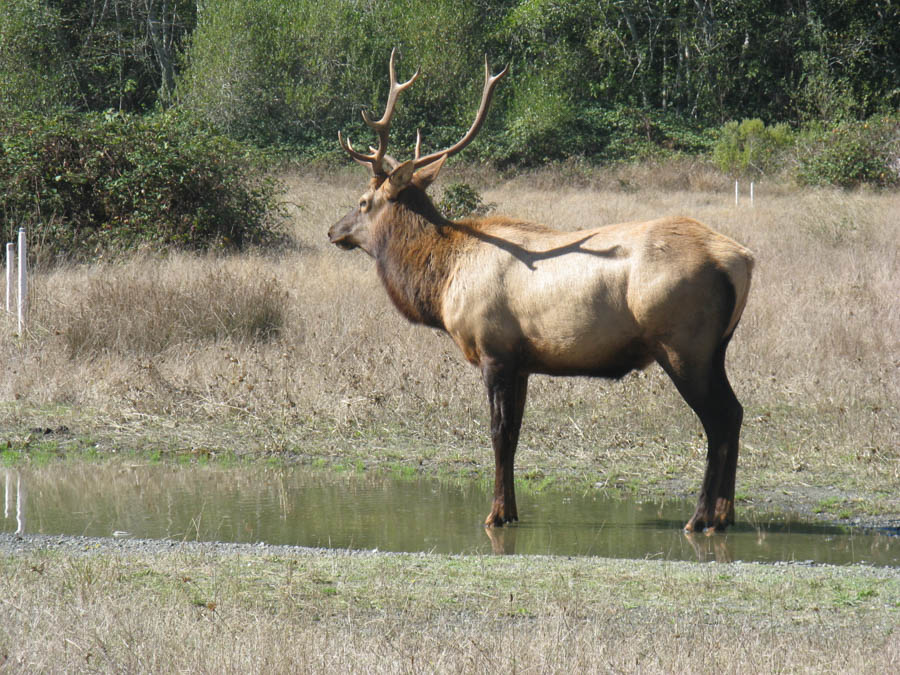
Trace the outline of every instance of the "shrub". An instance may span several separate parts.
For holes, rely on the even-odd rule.
[[[479,191],[467,183],[457,182],[448,185],[443,191],[437,207],[444,216],[452,220],[456,220],[472,215],[478,215],[487,211],[488,207],[484,202]]]
[[[619,106],[612,108],[596,107],[588,110],[586,118],[589,129],[588,137],[603,139],[603,144],[592,151],[601,157],[610,160],[629,160],[668,156],[675,154],[693,154],[708,151],[711,140],[709,133],[704,131],[696,121],[677,114],[625,106]]]
[[[900,185],[900,175],[897,164],[900,157],[900,118],[893,116],[874,117],[864,122],[844,122],[829,128],[817,125],[805,131],[798,146],[797,178],[801,183],[809,185],[822,185],[827,184],[845,187],[853,187],[865,184],[881,187]]]
[[[405,0],[401,2],[321,2],[317,0],[221,0],[214,11],[204,13],[193,36],[186,67],[178,87],[179,103],[233,136],[258,143],[293,148],[306,155],[341,154],[336,138],[338,129],[351,137],[358,147],[365,148],[371,131],[360,122],[359,110],[369,110],[377,120],[383,108],[388,86],[388,61],[392,47],[398,48],[397,75],[403,81],[421,67],[421,81],[402,95],[392,126],[392,151],[400,154],[414,145],[416,128],[423,128],[425,142],[436,148],[451,144],[465,132],[474,114],[481,88],[483,52],[476,37],[485,27],[485,14],[493,10],[451,0]]]
[[[720,170],[732,175],[765,174],[777,168],[781,163],[784,152],[792,143],[792,133],[786,124],[778,124],[767,127],[760,119],[746,119],[741,122],[731,121],[727,123],[720,129],[717,140],[713,148],[713,160]]]
[[[144,117],[108,113],[83,115],[25,116],[0,121],[0,212],[4,217],[7,238],[19,225],[30,228],[38,257],[86,259],[104,251],[176,247],[195,249],[244,245],[273,235],[276,184],[261,173],[259,159],[239,144],[173,113]]]

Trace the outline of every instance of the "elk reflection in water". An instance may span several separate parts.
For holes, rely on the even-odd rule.
[[[143,465],[112,462],[97,464],[51,462],[47,467],[6,469],[4,511],[0,531],[28,536],[32,534],[60,534],[110,537],[127,533],[136,538],[220,541],[395,551],[476,554],[588,555],[625,558],[702,561],[813,561],[836,564],[864,562],[900,567],[900,536],[751,515],[726,534],[684,534],[676,525],[693,507],[687,500],[641,501],[604,496],[598,489],[575,495],[549,489],[525,492],[520,497],[532,515],[527,522],[505,528],[484,528],[471,520],[471,511],[490,494],[490,486],[481,482],[443,481],[378,472],[344,472],[291,468]],[[413,510],[420,516],[414,520],[400,517]]]

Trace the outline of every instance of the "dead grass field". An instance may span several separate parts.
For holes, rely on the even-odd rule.
[[[882,569],[549,558],[363,554],[340,552],[199,552],[193,548],[136,552],[45,550],[40,542],[6,537],[13,552],[0,555],[0,671],[431,672],[897,672],[900,661],[897,625],[900,595],[896,570]],[[361,466],[393,464],[436,473],[487,475],[492,470],[483,387],[444,335],[407,324],[389,304],[368,258],[328,246],[326,229],[354,203],[365,180],[358,170],[333,174],[308,169],[287,174],[291,248],[231,256],[154,255],[36,273],[29,332],[16,337],[14,321],[0,317],[0,449],[24,454],[88,450],[95,453],[141,452],[286,458]],[[896,521],[900,516],[900,287],[900,194],[799,190],[776,182],[759,184],[756,206],[735,208],[729,182],[700,165],[684,163],[594,171],[572,166],[509,178],[457,168],[442,179],[470,181],[500,211],[568,228],[671,214],[695,216],[752,248],[758,260],[750,301],[729,351],[729,375],[746,411],[738,479],[739,509],[797,508],[824,518]],[[533,377],[517,463],[521,479],[672,494],[693,494],[701,479],[705,450],[701,428],[658,367],[615,382]]]
[[[62,446],[88,445],[106,451],[150,448],[162,451],[288,456],[342,462],[422,464],[427,470],[484,474],[492,468],[484,395],[478,373],[463,361],[446,335],[407,324],[390,305],[368,257],[329,246],[325,231],[354,204],[365,182],[364,172],[304,169],[286,173],[292,247],[227,256],[151,256],[36,272],[28,334],[16,337],[14,320],[0,318],[0,440],[24,449],[38,440],[32,429],[67,429]],[[758,259],[749,303],[729,351],[728,373],[746,412],[737,490],[744,507],[800,506],[811,512],[822,502],[825,517],[897,517],[900,512],[900,280],[900,193],[797,189],[774,181],[756,185],[756,206],[734,206],[733,184],[702,164],[685,162],[594,171],[575,165],[507,178],[469,168],[448,169],[440,183],[467,180],[500,212],[545,222],[564,229],[674,214],[694,216],[751,248]],[[533,377],[517,461],[520,476],[692,495],[701,480],[706,448],[701,427],[658,366],[616,382]]]
[[[735,564],[702,565],[685,563],[529,556],[493,557],[268,550],[251,547],[224,553],[192,546],[152,552],[95,550],[89,542],[83,552],[24,550],[0,556],[0,670],[22,672],[511,673],[890,673],[900,667],[900,579],[895,570],[861,567]]]

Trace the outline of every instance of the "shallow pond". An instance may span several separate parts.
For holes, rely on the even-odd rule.
[[[519,489],[518,502],[523,521],[512,527],[488,531],[479,524],[489,509],[490,489],[485,484],[292,468],[287,469],[200,467],[183,468],[164,465],[85,464],[58,463],[46,467],[0,471],[0,486],[4,499],[0,531],[31,533],[226,541],[396,551],[578,555],[686,560],[803,561],[838,564],[864,562],[876,565],[900,566],[900,537],[884,533],[807,523],[783,517],[751,518],[738,510],[739,523],[724,535],[685,535],[680,528],[692,513],[691,501],[633,501],[605,497],[592,490],[585,493]]]

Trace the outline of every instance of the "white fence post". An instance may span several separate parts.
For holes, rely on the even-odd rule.
[[[739,183],[736,179],[735,182],[735,206],[738,206],[739,202]]]
[[[12,283],[13,277],[12,270],[14,254],[14,244],[10,241],[6,246],[6,313],[12,313]]]
[[[751,209],[754,205],[754,183],[755,182],[751,181],[750,186],[750,203]]]
[[[26,233],[24,228],[20,228],[18,234],[18,256],[19,260],[18,269],[18,333],[20,338],[24,336],[27,301],[27,292]]]

